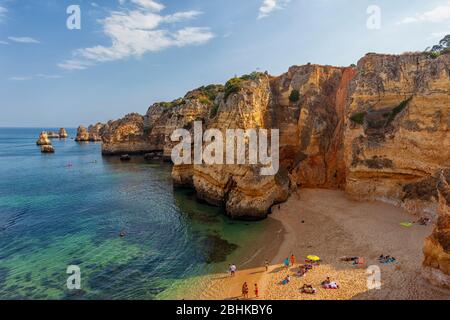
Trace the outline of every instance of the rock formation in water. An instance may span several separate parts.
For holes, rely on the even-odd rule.
[[[90,140],[89,137],[89,133],[85,126],[81,126],[83,125],[79,126],[77,130],[77,134],[75,140],[75,141],[80,142],[86,142]]]
[[[39,137],[37,141],[36,140],[36,144],[41,146],[44,145],[50,145],[52,144],[49,138],[48,137],[47,132],[43,131],[44,132],[41,132]]]
[[[62,139],[66,139],[68,136],[68,134],[65,128],[60,128],[59,131],[59,138]]]
[[[60,137],[58,133],[53,131],[49,131],[48,133],[47,131],[47,135],[49,139],[58,139]]]
[[[101,123],[97,123],[94,125],[90,125],[88,128],[89,137],[89,141],[97,142],[98,141],[102,141],[103,130],[105,129],[105,125]]]
[[[41,153],[54,153],[55,151],[52,145],[42,145],[41,148]]]

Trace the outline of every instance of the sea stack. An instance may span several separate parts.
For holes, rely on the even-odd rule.
[[[52,145],[42,145],[41,148],[41,153],[54,153],[55,151]]]
[[[60,128],[59,133],[59,137],[60,139],[64,139],[68,137],[68,136],[67,132],[65,128]]]
[[[81,142],[85,142],[89,141],[89,135],[88,131],[85,126],[80,125],[77,130],[77,135],[75,141]]]
[[[89,136],[89,140],[94,142],[101,141],[102,141],[102,131],[104,127],[105,126],[101,123],[97,123],[97,124],[89,126],[88,128]]]
[[[36,144],[40,146],[47,145],[51,145],[51,142],[49,138],[48,137],[47,132],[43,131],[40,134],[39,138],[36,143]]]

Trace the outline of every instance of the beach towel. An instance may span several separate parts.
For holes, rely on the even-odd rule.
[[[406,227],[408,228],[413,226],[413,223],[409,222],[404,222],[400,223],[401,226]]]

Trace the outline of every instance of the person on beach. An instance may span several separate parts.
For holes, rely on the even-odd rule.
[[[265,260],[265,269],[267,273],[268,271],[269,267],[269,263],[268,260]]]
[[[295,262],[295,257],[293,253],[292,252],[290,259],[291,266],[294,266]]]
[[[287,257],[284,261],[284,265],[287,270],[289,266],[289,258]]]
[[[230,274],[233,278],[234,277],[236,272],[237,268],[235,264],[231,264],[229,268]]]
[[[244,298],[248,298],[248,291],[249,291],[248,287],[247,282],[244,282],[243,286],[242,287],[242,294]]]
[[[256,299],[257,298],[259,298],[259,289],[256,283],[254,286],[254,291]]]

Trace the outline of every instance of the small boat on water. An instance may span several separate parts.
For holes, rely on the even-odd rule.
[[[120,158],[121,161],[130,161],[131,159],[130,155],[126,154],[124,156],[123,154]]]

